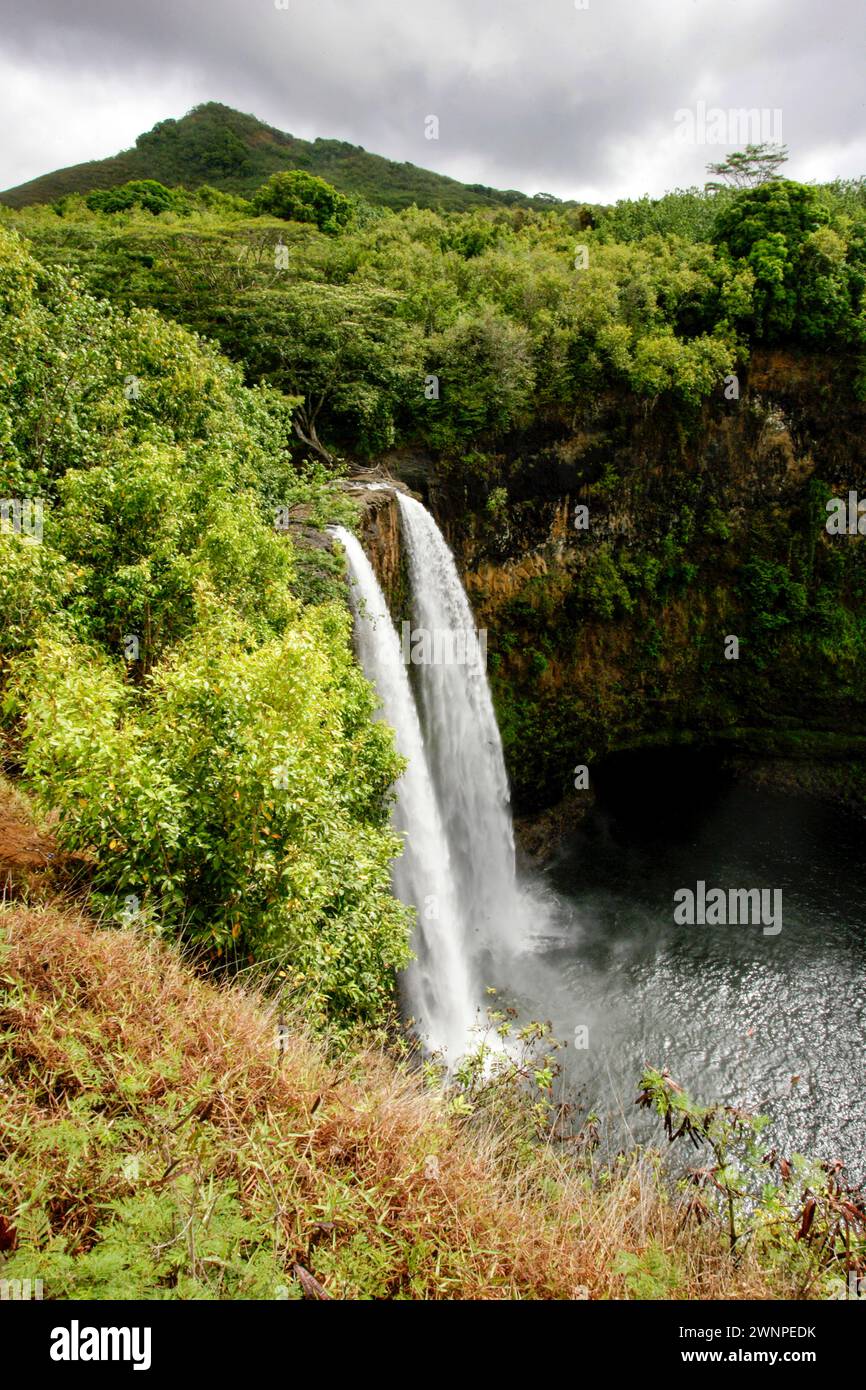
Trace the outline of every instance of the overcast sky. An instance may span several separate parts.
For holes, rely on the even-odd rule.
[[[584,10],[573,0],[285,0],[190,0],[0,0],[0,189],[63,166],[116,153],[159,120],[208,100],[222,101],[297,135],[342,138],[397,160],[411,161],[467,181],[602,202],[705,181],[705,164],[742,145],[736,125],[727,125],[727,143],[696,144],[679,111],[752,108],[781,113],[781,135],[792,151],[787,173],[806,180],[866,175],[866,2],[857,0],[590,0]],[[439,140],[425,139],[425,117],[438,116]]]

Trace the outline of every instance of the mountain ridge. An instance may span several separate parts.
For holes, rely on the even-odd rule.
[[[65,195],[107,188],[134,179],[152,178],[170,186],[181,185],[193,189],[206,183],[227,192],[248,195],[276,171],[299,168],[323,178],[345,194],[355,194],[373,203],[397,209],[415,204],[444,211],[503,206],[549,207],[550,196],[535,198],[515,190],[498,190],[479,184],[468,184],[410,163],[390,160],[345,141],[322,138],[309,141],[267,125],[252,114],[240,112],[215,101],[195,106],[180,119],[165,119],[137,137],[135,146],[108,157],[58,169],[0,192],[0,202],[15,208],[56,201]]]

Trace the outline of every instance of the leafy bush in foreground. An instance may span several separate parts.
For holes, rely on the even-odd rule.
[[[302,993],[310,1016],[340,1029],[385,1016],[393,993],[393,976],[408,958],[409,914],[390,894],[389,863],[401,847],[388,826],[389,790],[401,769],[389,730],[372,720],[376,697],[353,661],[345,602],[303,602],[293,591],[297,551],[274,520],[301,505],[313,521],[347,517],[320,467],[297,473],[290,461],[291,403],[271,389],[247,389],[237,371],[193,335],[145,310],[125,316],[38,265],[17,239],[0,230],[0,496],[38,497],[44,508],[42,537],[0,533],[0,679],[5,687],[4,717],[18,760],[45,810],[59,811],[61,843],[92,861],[92,880],[113,914],[132,915],[193,942],[206,957],[234,963],[266,958]],[[331,592],[306,571],[305,590]]]
[[[139,691],[124,680],[119,664],[79,646],[46,640],[20,674],[20,686],[30,691],[24,723],[25,771],[46,806],[60,811],[59,837],[65,848],[96,853],[95,884],[125,916],[143,914],[204,949],[209,957],[245,961],[250,954],[283,966],[315,1019],[374,1020],[386,1010],[393,991],[393,971],[407,962],[408,912],[391,896],[389,867],[400,843],[387,827],[388,789],[399,769],[388,730],[371,719],[375,697],[351,659],[347,614],[325,607],[297,614],[281,638],[254,645],[244,625],[211,604],[201,615],[192,635],[159,664]]]

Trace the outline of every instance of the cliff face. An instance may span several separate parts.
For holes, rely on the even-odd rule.
[[[401,543],[400,512],[393,490],[381,490],[356,481],[351,488],[352,494],[360,504],[359,535],[387,601],[396,623],[410,616],[405,558]],[[376,475],[392,487],[400,486],[394,479]]]
[[[724,748],[746,765],[780,758],[809,766],[834,787],[861,770],[866,741],[866,536],[827,534],[827,499],[857,490],[866,500],[865,405],[856,399],[854,364],[776,352],[756,355],[739,379],[739,399],[725,399],[725,390],[686,421],[664,405],[613,394],[590,403],[580,417],[508,440],[501,451],[452,460],[399,453],[385,460],[393,473],[426,496],[457,556],[479,625],[488,628],[489,666],[518,809],[533,810],[553,802],[571,788],[575,766],[596,764],[612,752],[649,744]],[[388,594],[400,596],[396,506],[379,501],[368,515],[366,539]]]

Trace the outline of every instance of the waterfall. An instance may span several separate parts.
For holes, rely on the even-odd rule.
[[[404,837],[404,853],[393,865],[394,890],[399,899],[417,909],[417,927],[413,940],[415,957],[402,982],[406,1006],[426,1044],[454,1061],[464,1053],[476,1015],[476,992],[466,946],[468,932],[429,766],[416,706],[395,628],[378,582],[360,542],[341,526],[332,529],[345,550],[351,578],[350,599],[355,621],[356,647],[363,670],[377,690],[381,702],[380,717],[394,729],[397,748],[409,763],[398,782],[393,824]]]
[[[433,517],[419,502],[397,491],[413,599],[413,615],[419,640],[412,644],[413,665],[430,768],[452,856],[458,898],[473,932],[472,950],[489,956],[520,948],[525,932],[524,905],[516,884],[514,844],[507,777],[502,747],[485,670],[486,643],[478,640],[471,609],[453,557]],[[451,634],[451,653],[464,660],[436,659],[436,634]],[[415,665],[415,650],[423,659]],[[427,651],[422,650],[426,633]]]
[[[518,888],[506,766],[485,669],[486,643],[476,632],[472,613],[452,555],[433,517],[419,502],[396,491],[412,593],[414,625],[404,622],[401,642],[369,560],[357,538],[340,526],[331,529],[346,551],[358,657],[381,702],[380,717],[395,730],[397,749],[409,762],[397,785],[393,822],[404,840],[404,851],[392,869],[395,895],[416,909],[415,958],[401,981],[406,1005],[423,1040],[454,1063],[465,1051],[478,1016],[482,986],[495,982],[490,975],[511,975],[511,958],[526,943],[528,917],[545,918],[540,902],[529,903]]]

